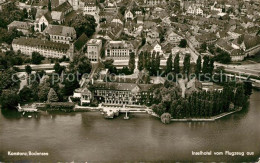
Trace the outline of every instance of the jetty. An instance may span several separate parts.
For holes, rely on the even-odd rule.
[[[38,112],[38,108],[37,110],[36,105],[32,104],[34,105],[29,105],[21,106],[19,103],[17,107],[18,112]]]
[[[124,119],[129,119],[129,116],[128,118],[127,113],[146,113],[148,112],[148,108],[146,106],[132,105],[128,105],[112,104],[101,104],[100,106],[99,104],[100,111],[104,113],[104,117],[107,118],[113,118],[119,116],[120,113],[126,113],[126,118]]]

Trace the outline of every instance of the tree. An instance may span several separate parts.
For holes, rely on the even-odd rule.
[[[74,80],[73,80],[69,78],[65,79],[64,83],[64,87],[62,91],[63,95],[63,96],[67,96],[72,95],[74,90],[78,88],[80,87],[78,86],[80,86],[78,81],[76,75],[73,76]]]
[[[209,67],[209,74],[212,76],[214,69],[214,63],[215,61],[213,57],[210,58]]]
[[[138,57],[138,70],[141,71],[142,71],[144,67],[143,62],[143,56],[144,58],[143,54],[144,56],[143,52],[141,52]]]
[[[13,71],[15,70],[10,69],[6,70],[2,72],[0,72],[0,95],[1,93],[4,89],[19,88],[20,81],[16,74],[15,73],[17,72]]]
[[[112,74],[117,74],[117,69],[114,65],[113,62],[114,64],[114,60],[112,59],[107,59],[109,60],[105,60],[103,63],[104,67],[108,69],[108,71]]]
[[[59,101],[59,99],[56,92],[55,92],[53,88],[51,88],[48,94],[48,102],[55,102]]]
[[[173,60],[172,62],[173,58],[172,60],[172,54],[170,54],[167,60],[166,64],[166,68],[165,73],[167,74],[171,72],[172,72],[173,66]]]
[[[140,71],[138,75],[137,83],[142,84],[146,84],[150,83],[150,77],[149,72],[145,69],[141,71]]]
[[[26,20],[28,17],[28,13],[25,7],[23,10],[23,16]]]
[[[121,6],[119,9],[119,12],[122,14],[120,15],[124,15],[127,8],[125,6]]]
[[[130,52],[130,57],[128,65],[129,66],[129,70],[133,73],[135,68],[135,54],[133,51],[131,54]]]
[[[204,53],[207,49],[207,45],[206,42],[203,42],[200,47],[200,48]]]
[[[59,66],[61,65],[57,62],[58,63],[55,63],[54,67],[55,73],[58,73],[60,75],[65,68],[64,66]]]
[[[175,74],[179,74],[180,72],[180,67],[179,62],[180,60],[179,53],[177,53],[174,60],[174,70]]]
[[[226,64],[230,63],[231,61],[231,59],[230,55],[226,52],[221,51],[220,54],[216,55],[214,58],[215,60],[221,63]]]
[[[37,11],[37,9],[33,7],[32,9],[31,7],[31,12],[30,10],[29,14],[31,18],[31,19],[35,20],[36,15]]]
[[[244,84],[245,95],[249,97],[252,93],[252,87],[253,89],[252,84],[252,83],[249,79],[245,81]]]
[[[151,108],[153,111],[154,112],[158,115],[161,116],[164,112],[165,114],[166,109],[163,104],[159,103],[161,104],[155,105],[157,104],[152,105]]]
[[[146,41],[146,38],[144,37],[142,37],[142,40],[141,47],[145,45]],[[259,32],[260,34],[260,29]]]
[[[201,71],[201,57],[199,54],[197,61],[196,62],[196,66],[195,73],[197,77],[198,78]]]
[[[122,68],[123,69],[118,72],[124,75],[129,75],[133,72],[132,71],[131,72],[127,66],[125,66]]]
[[[245,101],[245,92],[243,86],[241,86],[241,85],[237,87],[235,93],[234,102],[235,106],[240,107],[242,107]]]
[[[95,29],[97,25],[95,22],[95,20],[94,16],[90,15],[87,15],[83,16],[83,14],[78,14],[76,18],[71,20],[68,24],[69,26],[74,27],[76,31],[77,37],[81,36],[84,32],[88,37],[89,38],[95,33]]]
[[[40,101],[46,101],[47,99],[48,94],[50,89],[49,83],[43,82],[45,83],[40,84],[39,87],[38,97]]]
[[[27,101],[28,102],[32,97],[32,93],[31,89],[26,86],[24,88],[20,90],[19,95],[19,96],[22,102],[23,101]]]
[[[26,73],[29,75],[31,74],[32,70],[31,66],[30,65],[26,65],[25,68]]]
[[[89,74],[91,72],[91,68],[92,69],[90,60],[84,55],[78,54],[77,53],[74,57],[73,61],[70,63],[69,67],[70,71],[74,73],[78,72],[80,75],[80,76],[87,73]]]
[[[48,0],[48,11],[50,11],[51,13],[52,9],[51,0]]]
[[[202,73],[204,74],[209,73],[209,61],[210,63],[209,55],[208,57],[207,55],[203,57],[203,61],[204,59],[203,64]]]
[[[161,121],[165,124],[169,124],[171,120],[171,115],[168,113],[163,113],[161,116]]]
[[[181,39],[179,46],[179,47],[184,48],[188,47],[187,46],[187,40],[185,39]]]
[[[7,44],[11,44],[14,38],[18,37],[23,36],[23,34],[20,30],[19,32],[16,28],[11,28],[11,29],[7,31],[6,29],[0,28],[0,41],[3,41],[7,43]]]
[[[155,60],[155,66],[156,64],[155,68],[157,72],[158,71],[160,70],[160,54],[158,53],[157,52]]]
[[[183,66],[183,74],[187,74],[187,76],[190,72],[190,55],[188,54],[187,56],[186,54],[184,59]]]
[[[4,108],[9,109],[13,109],[17,106],[20,101],[20,99],[16,92],[10,89],[3,91],[0,97],[0,103],[3,109]]]
[[[44,58],[40,53],[36,52],[32,52],[32,61],[31,59],[32,64],[41,64],[41,62]]]

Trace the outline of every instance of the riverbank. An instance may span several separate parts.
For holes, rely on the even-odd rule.
[[[207,118],[195,118],[179,119],[171,119],[172,122],[210,122],[215,121],[222,118],[235,113],[240,111],[243,109],[240,109],[238,110],[226,113],[222,113],[222,114]]]

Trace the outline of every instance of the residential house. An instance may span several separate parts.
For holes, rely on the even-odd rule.
[[[188,14],[195,15],[203,15],[203,10],[199,7],[195,5],[193,6],[189,6],[189,7],[187,11]]]
[[[73,94],[73,98],[77,98],[81,100],[80,101],[81,105],[88,104],[90,103],[93,98],[91,91],[87,88],[79,88],[75,90]]]
[[[172,46],[178,46],[180,42],[183,38],[183,37],[174,32],[172,31],[174,30],[169,29],[166,33],[166,41],[170,42],[170,43],[174,45]]]
[[[173,47],[171,50],[171,52],[174,59],[178,53],[180,58],[180,63],[183,63],[184,61],[184,59],[186,55],[190,55],[190,53],[187,49],[178,47]],[[190,61],[193,62],[194,62],[194,60],[191,56]]]
[[[198,41],[200,45],[204,43],[208,44],[206,45],[211,45],[215,43],[217,41],[217,37],[216,34],[212,33],[205,33],[207,34],[203,34],[195,36],[196,40]]]
[[[204,82],[196,80],[195,83],[195,87],[200,90],[208,92],[209,91],[217,91],[222,92],[223,90],[223,86],[221,86],[217,85],[212,82]]]
[[[118,13],[112,20],[111,23],[118,23],[123,25],[124,21],[124,19],[122,15]]]
[[[31,28],[31,24],[27,22],[18,21],[14,21],[7,26],[9,31],[15,28],[16,29],[19,31],[21,31],[24,35],[28,35],[30,32]]]
[[[196,36],[190,36],[189,39],[192,44],[195,48],[200,48],[200,42],[198,42],[195,37]]]
[[[125,13],[124,17],[126,21],[133,20],[134,19],[134,15],[131,11],[131,9],[130,11],[129,9],[125,11]]]
[[[46,35],[49,35],[50,40],[56,42],[62,43],[69,44],[75,40],[76,38],[76,32],[74,28],[72,27],[57,25],[50,25],[42,32]]]
[[[123,28],[123,24],[119,23],[114,23],[110,22],[112,23],[108,24],[108,26],[106,30],[104,31],[106,31],[106,35],[110,40],[114,40],[119,38],[124,29]]]
[[[158,41],[155,41],[152,45],[151,43],[152,50],[151,48],[151,53],[155,52],[160,54],[164,54],[163,53],[162,47]]]
[[[137,24],[144,24],[144,17],[142,16],[137,16]]]
[[[60,58],[64,57],[64,56],[68,58],[72,58],[74,53],[74,49],[73,45],[71,45],[44,40],[36,38],[35,38],[19,37],[21,38],[14,39],[12,43],[12,47],[15,52],[16,52],[19,50],[24,54],[31,56],[32,54],[32,52],[38,52],[43,56],[47,58]]]
[[[159,32],[158,28],[155,27],[151,29],[151,30],[147,32],[146,37],[146,41],[151,44],[156,41],[160,41],[159,36]]]
[[[63,3],[54,9],[51,13],[51,14],[53,21],[58,22],[60,24],[64,23],[65,19],[65,16],[71,12],[73,11],[73,6],[72,8],[71,4],[67,1]]]
[[[14,2],[6,0],[0,0],[0,11],[5,10],[3,9],[7,9],[8,5],[9,5]]]
[[[144,3],[148,5],[158,5],[166,2],[166,0],[144,0]]]

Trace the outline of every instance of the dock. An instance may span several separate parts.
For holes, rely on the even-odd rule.
[[[30,105],[32,106],[27,105],[22,107],[22,105],[21,107],[19,103],[17,107],[18,112],[38,112],[38,110],[35,105]]]

